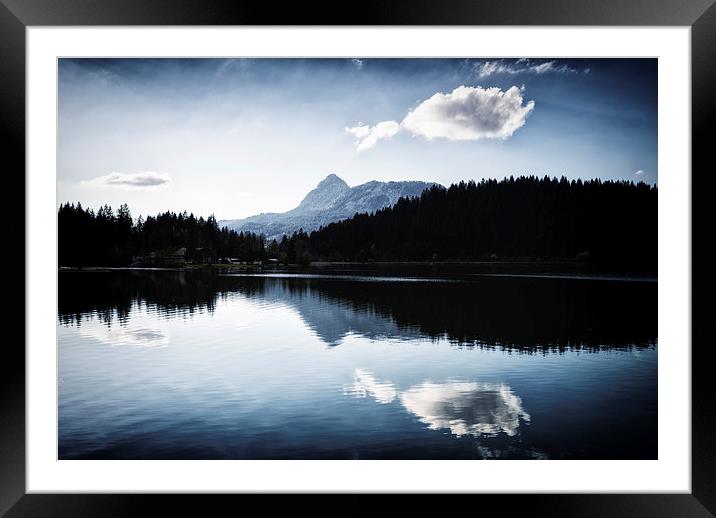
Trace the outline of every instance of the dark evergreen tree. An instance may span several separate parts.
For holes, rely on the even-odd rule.
[[[73,204],[66,203],[60,206],[58,213],[58,257],[60,266],[125,266],[140,258],[146,263],[158,262],[184,248],[186,259],[207,260],[215,261],[220,258],[233,258],[243,261],[265,260],[267,256],[264,238],[252,233],[240,233],[219,227],[214,216],[196,218],[193,214],[168,212],[139,219],[134,223],[128,206],[124,204],[115,212],[107,205],[101,206],[95,214],[91,209],[85,210],[80,203]]]
[[[462,182],[447,187],[435,186],[415,198],[402,198],[394,206],[369,214],[357,214],[352,218],[331,224],[309,235],[309,253],[314,259],[334,261],[433,261],[437,260],[472,261],[503,259],[528,260],[546,260],[559,259],[624,262],[638,262],[655,266],[657,257],[657,187],[641,183],[594,180],[585,182],[545,177],[541,178],[528,177]],[[296,234],[286,241],[289,250],[306,237]]]
[[[60,206],[58,216],[60,266],[97,265],[128,265],[136,257],[168,255],[186,247],[186,258],[197,260],[230,257],[248,261],[276,258],[279,263],[308,265],[311,261],[483,261],[506,260],[567,260],[636,263],[655,269],[657,260],[657,187],[640,182],[590,180],[590,181],[529,177],[462,182],[447,187],[434,186],[416,198],[402,198],[393,206],[369,214],[361,213],[308,234],[302,230],[266,245],[263,236],[220,228],[214,216],[196,218],[193,214],[166,212],[133,222],[129,208],[123,204],[115,213],[107,204],[96,211],[67,203]]]

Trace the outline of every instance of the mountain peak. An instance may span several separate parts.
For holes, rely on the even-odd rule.
[[[350,188],[347,183],[335,174],[332,173],[327,176],[310,192],[309,192],[301,202],[298,208],[308,210],[324,210],[330,207],[342,196],[349,192]]]
[[[339,185],[349,187],[347,183],[342,179],[334,173],[329,173],[320,183],[319,181],[318,187],[326,185]]]
[[[436,184],[430,182],[412,181],[393,181],[389,182],[371,181],[351,188],[337,174],[328,174],[301,202],[298,207],[283,213],[262,214],[241,220],[224,221],[219,223],[238,231],[248,231],[265,235],[269,239],[280,239],[284,235],[289,235],[299,229],[309,232],[336,221],[347,219],[358,213],[373,212],[382,208],[394,205],[400,197],[418,196],[426,189]]]

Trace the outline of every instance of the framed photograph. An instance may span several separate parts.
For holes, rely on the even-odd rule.
[[[10,516],[134,514],[153,493],[466,493],[482,498],[510,498],[510,504],[543,515],[714,516],[713,405],[704,300],[712,299],[712,260],[698,236],[715,221],[708,174],[694,174],[707,152],[706,129],[714,112],[716,8],[711,1],[657,2],[647,10],[637,2],[580,2],[493,6],[485,2],[391,2],[366,6],[351,19],[317,3],[281,11],[216,1],[210,8],[192,1],[133,4],[1,0],[3,132],[25,189],[25,343],[12,348],[4,380],[0,510]]]

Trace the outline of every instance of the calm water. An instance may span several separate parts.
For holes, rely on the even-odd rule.
[[[464,276],[451,279],[352,276],[218,275],[205,272],[117,271],[109,272],[59,272],[58,348],[59,352],[59,458],[242,459],[252,458],[365,459],[375,458],[498,459],[633,459],[657,457],[657,283],[606,280]]]

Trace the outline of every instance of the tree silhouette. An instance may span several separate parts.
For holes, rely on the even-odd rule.
[[[208,259],[215,261],[220,258],[229,257],[243,261],[266,260],[266,249],[263,237],[250,233],[240,233],[219,227],[214,216],[196,218],[193,214],[167,212],[133,221],[129,207],[125,203],[115,212],[107,205],[101,206],[95,214],[90,208],[86,210],[79,204],[64,203],[58,210],[58,260],[60,266],[125,266],[140,258],[145,264],[158,263],[181,248],[185,248],[187,259]]]
[[[393,206],[368,214],[362,213],[319,229],[309,235],[299,231],[278,245],[290,262],[297,262],[295,250],[306,250],[313,260],[340,261],[424,261],[543,260],[612,261],[657,266],[657,187],[642,183],[594,180],[589,181],[530,177],[462,182],[447,187],[435,186],[425,191],[420,197],[402,198]]]
[[[393,206],[370,213],[359,213],[348,219],[327,225],[309,234],[302,230],[266,244],[263,236],[220,228],[214,216],[196,218],[194,214],[166,212],[133,222],[129,208],[125,203],[115,212],[106,204],[96,211],[85,209],[78,203],[61,205],[58,212],[59,262],[60,266],[103,265],[127,265],[137,258],[162,258],[184,247],[188,259],[232,257],[245,262],[277,258],[279,263],[308,265],[311,261],[424,261],[567,260],[632,263],[655,269],[657,261],[657,187],[641,182],[561,179],[546,177],[524,177],[462,182],[447,187],[433,186],[418,197],[402,198]]]

